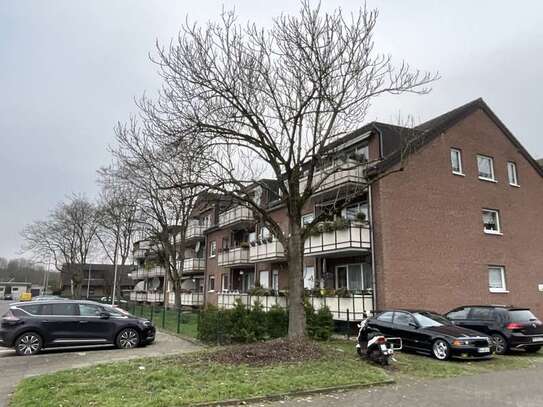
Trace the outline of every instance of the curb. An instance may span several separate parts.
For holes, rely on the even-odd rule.
[[[343,385],[307,390],[294,391],[280,394],[276,394],[265,396],[260,396],[242,399],[233,399],[211,402],[207,402],[192,404],[193,407],[206,407],[221,406],[244,405],[251,403],[256,403],[266,401],[278,401],[293,397],[299,397],[329,393],[341,391],[360,389],[383,386],[396,383],[394,379],[389,379],[377,382]]]

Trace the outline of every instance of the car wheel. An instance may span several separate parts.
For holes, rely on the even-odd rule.
[[[15,344],[15,350],[18,356],[28,356],[33,355],[37,353],[41,350],[42,346],[42,339],[40,335],[34,332],[28,332],[21,335],[16,339]]]
[[[528,353],[534,353],[538,352],[541,348],[541,346],[528,346],[530,347],[526,347],[525,350]]]
[[[138,346],[140,342],[140,336],[137,330],[130,328],[126,328],[119,332],[117,336],[116,343],[117,347],[123,349],[129,349],[134,348]]]
[[[508,350],[508,347],[507,342],[504,336],[498,333],[495,333],[491,335],[491,336],[495,346],[495,353],[500,355],[504,355]]]
[[[448,343],[444,340],[442,339],[438,339],[433,343],[432,350],[433,354],[436,359],[441,360],[447,360],[450,356],[450,347]]]

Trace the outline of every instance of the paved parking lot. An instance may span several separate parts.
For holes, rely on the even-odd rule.
[[[0,347],[0,407],[5,406],[14,386],[22,379],[30,376],[53,372],[65,369],[82,367],[100,363],[110,362],[150,356],[161,356],[199,350],[198,346],[174,336],[158,332],[155,343],[145,347],[128,350],[121,350],[110,346],[70,349],[58,349],[46,351],[34,356],[18,357],[12,349]],[[8,302],[0,301],[0,315],[4,314],[9,307]]]

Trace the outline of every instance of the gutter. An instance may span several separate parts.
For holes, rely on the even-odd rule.
[[[377,293],[376,278],[375,255],[374,235],[373,212],[373,202],[372,187],[371,183],[368,187],[368,194],[370,225],[371,254],[372,276],[372,289],[373,311],[377,310]]]

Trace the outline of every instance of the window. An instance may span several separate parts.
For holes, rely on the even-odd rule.
[[[346,288],[350,290],[360,291],[366,289],[372,289],[371,265],[369,265],[358,263],[359,264],[342,265],[336,267],[336,288]]]
[[[314,219],[314,215],[313,213],[309,213],[302,216],[302,226],[305,226],[311,223]]]
[[[209,257],[211,258],[216,256],[217,246],[217,245],[216,241],[212,241],[210,242],[210,246]]]
[[[279,273],[277,270],[273,270],[275,271],[272,271],[272,289],[278,291],[279,289]]]
[[[355,152],[356,158],[363,162],[365,162],[369,161],[369,147],[370,146],[366,145],[361,147],[356,147]]]
[[[494,174],[493,163],[493,159],[490,157],[479,155],[477,157],[477,162],[479,179],[490,181],[495,181]]]
[[[458,149],[452,148],[450,153],[451,155],[451,162],[452,170],[453,174],[460,175],[464,175],[463,172],[462,164],[461,151]]]
[[[215,289],[215,277],[212,275],[210,275],[208,279],[208,291],[214,291]]]
[[[20,289],[18,287],[12,287],[12,292],[16,292]]]
[[[90,304],[79,304],[79,315],[82,316],[92,317],[95,316],[100,316],[100,315],[102,311],[100,307]]]
[[[66,303],[43,304],[40,315],[44,315],[67,316],[73,316],[78,315],[78,310],[76,310],[76,305],[71,303],[65,302]]]
[[[368,204],[365,202],[358,203],[345,207],[342,211],[342,215],[345,219],[350,220],[358,220],[362,218],[365,220],[368,220]],[[364,215],[358,215],[362,213]]]
[[[482,218],[483,222],[484,232],[488,234],[501,234],[501,231],[499,219],[499,212],[496,210],[487,209],[483,209],[482,214]]]
[[[500,266],[488,266],[489,286],[489,292],[507,292],[506,288],[505,275],[505,271],[504,267]]]
[[[469,319],[472,320],[491,320],[492,318],[492,310],[491,308],[481,307],[473,307],[469,315]]]
[[[467,319],[470,308],[463,308],[451,312],[446,315],[446,317],[452,320],[460,320]]]
[[[377,320],[384,322],[392,322],[393,316],[393,312],[392,312],[388,311],[390,312],[385,312],[381,314],[377,317]]]
[[[416,325],[414,318],[410,315],[404,312],[395,312],[393,322],[395,325],[399,325],[408,327],[409,326]]]
[[[18,307],[30,314],[35,315],[40,315],[40,308],[41,306],[37,304],[34,304],[30,305],[26,305]]]
[[[315,268],[312,266],[305,266],[304,269],[304,276],[303,274],[304,282],[304,288],[308,289],[312,289],[315,288]]]
[[[259,238],[263,240],[265,240],[272,236],[269,230],[265,225],[261,225],[259,229]]]
[[[222,274],[222,291],[227,291],[230,289],[229,284],[229,275],[225,273],[226,274]]]
[[[260,271],[259,274],[259,282],[261,287],[265,289],[268,289],[269,287],[269,271]]]
[[[508,162],[507,164],[508,176],[509,184],[513,186],[519,186],[518,182],[518,178],[517,169],[516,163],[512,162]]]

